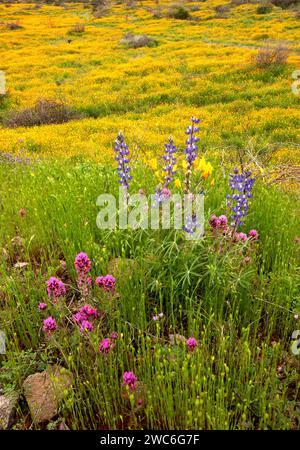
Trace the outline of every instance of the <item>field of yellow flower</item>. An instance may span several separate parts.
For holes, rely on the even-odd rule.
[[[0,429],[97,430],[97,446],[106,430],[177,430],[300,430],[300,225],[299,202],[300,170],[300,52],[299,13],[295,7],[284,9],[273,5],[285,0],[273,0],[268,5],[258,0],[215,0],[183,1],[175,6],[167,0],[107,0],[107,9],[98,7],[102,0],[74,3],[60,0],[30,3],[0,3]],[[176,442],[176,434],[165,434],[171,444]],[[278,188],[279,182],[289,189]]]
[[[274,7],[269,14],[257,14],[257,4],[231,5],[227,13],[219,14],[217,8],[225,4],[224,0],[185,3],[191,10],[192,20],[177,20],[163,15],[159,18],[157,12],[157,2],[142,0],[133,8],[120,4],[112,6],[107,15],[97,18],[81,4],[68,4],[61,6],[26,4],[0,4],[0,41],[1,53],[0,68],[6,75],[7,96],[0,105],[0,113],[2,117],[10,111],[33,106],[38,99],[45,98],[58,99],[85,114],[83,119],[62,124],[37,127],[9,129],[0,125],[0,150],[15,154],[23,154],[30,157],[80,157],[100,161],[111,160],[113,142],[117,131],[123,130],[136,158],[143,159],[145,154],[158,155],[169,133],[177,140],[190,117],[195,114],[203,119],[202,150],[216,152],[221,149],[244,148],[253,153],[271,152],[276,160],[287,154],[295,164],[299,162],[300,123],[299,96],[292,93],[292,72],[300,68],[299,19],[294,11]],[[276,45],[284,42],[289,52],[288,63],[282,67],[273,69],[258,69],[253,62],[253,56],[265,45]],[[146,34],[156,41],[154,47],[128,48],[119,42],[126,33]],[[76,24],[84,25],[83,33],[71,33]],[[172,2],[160,1],[161,12],[166,11]],[[14,30],[7,27],[7,23],[17,23],[21,28]]]

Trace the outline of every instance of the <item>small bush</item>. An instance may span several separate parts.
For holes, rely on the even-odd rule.
[[[18,30],[23,28],[18,22],[14,22],[12,23],[7,23],[6,26],[9,30]]]
[[[81,34],[85,32],[85,28],[84,24],[78,23],[76,24],[75,24],[73,28],[69,31],[69,34]]]
[[[272,0],[272,3],[276,6],[283,8],[281,9],[286,9],[292,6],[299,4],[299,0]]]
[[[188,10],[184,7],[183,6],[179,6],[171,9],[169,15],[171,17],[178,20],[186,20],[190,19],[190,15]]]
[[[283,46],[278,46],[276,47],[266,47],[262,49],[256,54],[254,59],[255,63],[258,68],[265,68],[282,65],[286,64],[288,56],[288,50]]]
[[[271,12],[273,8],[272,9],[272,5],[262,5],[258,7],[257,8],[256,13],[259,14],[267,14]]]
[[[231,0],[231,3],[236,6],[240,6],[241,5],[255,3],[255,0]]]
[[[226,18],[228,17],[227,14],[230,10],[230,5],[219,5],[215,7],[216,14],[216,18]]]
[[[127,46],[131,48],[137,48],[147,46],[154,46],[156,45],[156,41],[152,38],[146,35],[134,35],[128,32],[120,42],[122,44]]]
[[[27,108],[20,111],[12,112],[8,117],[3,120],[5,126],[11,128],[22,127],[28,127],[37,125],[52,124],[58,124],[81,118],[82,115],[66,106],[64,103],[46,99],[41,99],[31,108]]]

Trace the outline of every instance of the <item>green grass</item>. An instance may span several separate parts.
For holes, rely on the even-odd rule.
[[[207,221],[212,213],[221,214],[225,212],[225,196],[228,191],[227,182],[215,161],[216,187],[207,187],[205,202],[206,235],[200,242],[187,241],[182,231],[162,230],[100,230],[96,227],[97,197],[103,192],[118,193],[117,172],[108,166],[73,160],[66,161],[45,160],[28,166],[2,162],[0,166],[1,250],[3,255],[0,266],[1,296],[0,326],[7,334],[8,351],[0,371],[0,388],[22,390],[22,382],[27,375],[43,369],[49,364],[58,363],[72,372],[75,378],[73,389],[67,391],[59,413],[72,429],[126,428],[137,429],[289,429],[299,426],[299,358],[290,352],[291,335],[297,324],[293,316],[300,309],[299,294],[299,248],[293,239],[299,234],[300,218],[296,198],[257,180],[250,212],[245,227],[246,232],[255,227],[260,233],[260,240],[253,244],[223,246],[210,235]],[[86,337],[66,320],[82,302],[76,288],[75,257],[80,250],[86,252],[93,261],[92,277],[107,274],[109,261],[115,258],[123,259],[123,268],[117,275],[117,291],[120,297],[111,302],[96,286],[92,288],[88,301],[102,313],[93,332]],[[38,302],[47,301],[46,279],[62,272],[60,260],[66,260],[68,296],[59,306],[50,305],[45,313],[38,311]],[[155,184],[152,173],[136,164],[131,190],[132,194],[142,187],[149,193],[154,192]],[[138,394],[129,394],[122,386],[122,373],[127,370],[133,370],[140,382]],[[187,351],[184,343],[170,344],[168,335],[177,333],[186,337],[193,336],[198,340],[198,347],[192,354]],[[116,348],[108,355],[99,354],[98,343],[113,331],[119,332]],[[60,327],[48,341],[42,330],[42,319],[50,315],[55,317]],[[153,314],[164,312],[164,318],[157,323],[152,320]],[[19,418],[26,417],[25,405],[19,408]],[[28,262],[22,270],[15,267],[16,262]],[[18,217],[19,208],[25,208],[25,217]],[[133,260],[134,270],[128,269],[128,258]],[[252,261],[245,263],[245,256],[250,256]]]

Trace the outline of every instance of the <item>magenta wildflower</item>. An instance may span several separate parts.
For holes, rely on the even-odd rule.
[[[242,232],[238,233],[237,234],[237,240],[239,241],[246,242],[248,238],[246,234]]]
[[[88,331],[92,331],[93,327],[93,325],[87,320],[83,320],[81,323],[80,330],[81,332]]]
[[[91,261],[86,253],[82,252],[76,255],[75,262],[74,261],[76,272],[81,275],[83,274],[87,274],[91,269]]]
[[[219,227],[220,225],[220,220],[216,215],[212,215],[210,219],[209,218],[209,223],[212,228],[215,229]]]
[[[115,331],[111,333],[111,339],[113,340],[117,340],[119,336],[117,332],[116,333]]]
[[[259,235],[258,234],[257,230],[253,229],[249,231],[248,236],[250,238],[254,240],[257,240]]]
[[[129,372],[125,371],[123,375],[123,383],[128,386],[130,390],[135,390],[137,386],[137,383],[138,379],[133,372]]]
[[[187,339],[186,343],[188,350],[192,352],[196,348],[198,344],[196,339],[193,337],[191,337]]]
[[[219,215],[220,226],[221,228],[226,229],[228,225],[228,220],[226,215],[221,215],[220,217]]]
[[[162,313],[158,313],[158,314],[153,316],[153,320],[156,321],[164,317],[164,314]]]
[[[99,345],[99,351],[102,353],[106,353],[107,355],[110,351],[110,350],[114,348],[116,344],[109,338],[106,338],[102,340]]]
[[[214,229],[219,229],[222,231],[226,231],[228,224],[228,220],[226,215],[222,215],[218,217],[216,215],[212,215],[209,221],[210,226]]]
[[[97,310],[90,305],[88,304],[86,304],[80,309],[79,314],[81,314],[83,317],[88,318],[92,317],[96,318],[98,315],[98,314]]]
[[[47,291],[49,298],[54,298],[52,299],[56,300],[60,297],[65,295],[66,293],[66,289],[64,284],[62,281],[55,277],[51,277],[47,282]]]
[[[57,324],[54,318],[50,316],[51,317],[49,317],[43,321],[43,330],[49,334],[57,329]]]
[[[47,308],[47,304],[43,303],[39,303],[38,308],[38,309],[42,311],[46,309]]]
[[[109,275],[103,276],[101,276],[97,277],[96,282],[97,285],[102,288],[106,291],[115,291],[116,284],[116,280],[113,276],[108,274]]]
[[[75,322],[80,323],[85,320],[86,320],[86,316],[81,314],[82,313],[78,312],[72,316],[72,318]]]
[[[19,213],[18,213],[21,218],[25,217],[26,213],[24,208],[20,208]]]

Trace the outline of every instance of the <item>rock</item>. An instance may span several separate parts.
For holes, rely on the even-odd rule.
[[[71,387],[72,383],[72,375],[65,369],[58,366],[52,366],[45,371],[28,376],[23,385],[25,397],[31,413],[32,418],[36,423],[40,423],[51,420],[58,412],[59,404],[62,399],[63,399],[65,390]]]
[[[21,269],[22,269],[28,266],[29,263],[27,262],[18,262],[14,264],[14,268]]]
[[[153,45],[155,44],[155,40],[146,35],[134,35],[128,32],[120,42],[122,44],[132,48],[137,48],[146,46]]]
[[[0,395],[0,430],[4,430],[7,429],[13,425],[15,417],[16,407],[18,400],[19,397],[17,393],[14,392],[9,394]]]

